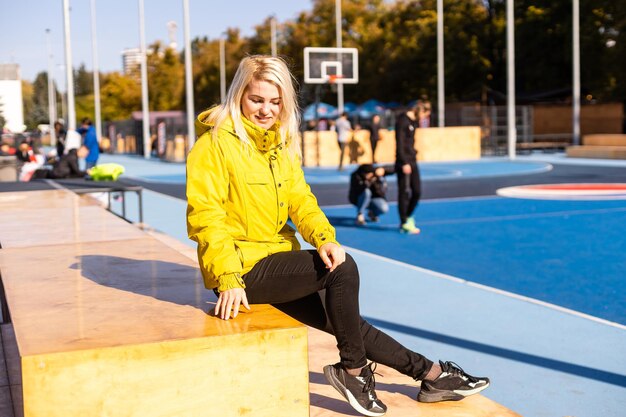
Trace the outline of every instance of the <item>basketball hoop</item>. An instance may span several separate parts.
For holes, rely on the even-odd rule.
[[[328,75],[328,83],[332,85],[332,84],[336,84],[337,80],[339,79],[339,80],[344,78],[343,75],[331,74],[332,75]]]

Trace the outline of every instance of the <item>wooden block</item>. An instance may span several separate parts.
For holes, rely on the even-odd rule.
[[[197,416],[201,415],[306,416],[309,408],[306,360],[307,356],[306,329],[303,327],[276,331],[255,331],[221,336],[110,348],[23,357],[24,387],[24,413],[26,417],[110,416]]]
[[[566,153],[568,157],[579,158],[615,159],[626,159],[626,146],[604,146],[596,145],[592,146],[585,145],[581,146],[571,146],[566,149]]]
[[[145,235],[141,230],[100,207],[87,198],[82,198],[66,190],[53,190],[12,193],[8,196],[0,195],[0,210],[3,214],[0,218],[0,243],[3,248],[36,246],[78,242],[115,240],[141,238]]]
[[[588,134],[583,136],[583,145],[590,146],[626,146],[626,134]]]
[[[445,402],[431,404],[419,403],[415,400],[420,387],[411,378],[407,377],[388,367],[378,365],[376,371],[382,375],[376,377],[376,390],[378,397],[389,407],[385,417],[425,416],[432,417],[521,417],[516,413],[479,394],[469,397],[461,401]],[[310,417],[356,416],[356,413],[337,391],[328,384],[323,374],[323,366],[338,362],[339,358],[334,337],[318,330],[309,328],[309,357],[311,402]]]
[[[215,302],[215,296],[204,288],[196,263],[152,237],[127,241],[90,242],[51,246],[52,250],[34,250],[30,248],[9,248],[0,250],[0,267],[21,357],[25,413],[26,417],[103,415],[130,416],[200,416],[208,410],[217,415],[299,416],[308,414],[307,334],[304,326],[268,305],[254,305],[251,313],[243,313],[235,320],[223,321],[208,314]]]
[[[481,155],[481,138],[480,127],[476,126],[460,126],[462,127],[426,128],[422,128],[416,129],[415,138],[419,161],[443,161],[466,160],[473,160],[480,159]]]

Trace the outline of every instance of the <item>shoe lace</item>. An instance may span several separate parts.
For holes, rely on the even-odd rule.
[[[364,377],[365,384],[363,388],[363,392],[365,393],[367,392],[370,397],[370,399],[374,401],[378,399],[375,390],[375,375],[383,376],[379,373],[375,372],[377,364],[372,362],[368,366],[371,372],[368,376]]]
[[[467,378],[469,381],[474,383],[479,381],[479,379],[466,373],[459,365],[451,361],[448,361],[442,364],[442,370],[445,372]]]

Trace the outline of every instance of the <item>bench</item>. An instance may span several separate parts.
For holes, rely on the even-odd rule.
[[[254,305],[251,313],[244,312],[235,320],[223,321],[207,314],[216,298],[202,287],[193,248],[147,227],[138,228],[115,217],[86,198],[80,198],[65,190],[0,193],[0,209],[9,215],[0,217],[0,275],[11,313],[11,322],[0,326],[9,379],[3,382],[0,374],[0,417],[76,416],[296,416],[309,415],[313,417],[354,416],[355,412],[324,379],[322,366],[339,360],[334,336],[305,327],[268,305]],[[384,366],[379,366],[378,394],[389,407],[387,417],[423,414],[435,417],[520,417],[515,413],[479,394],[460,402],[421,404],[413,400],[419,389],[409,379]],[[14,415],[2,408],[12,399]],[[63,215],[59,220],[51,224],[47,215]],[[30,233],[23,233],[24,229],[23,222],[28,220]]]
[[[540,142],[520,142],[516,144],[517,151],[522,152],[526,151],[531,152],[537,150],[543,151],[543,152],[563,150],[569,146],[570,146],[570,142],[560,142],[542,141]]]
[[[567,149],[567,156],[577,158],[621,159],[626,159],[626,134],[591,134],[583,136],[583,145],[577,146],[572,146]]]
[[[237,320],[223,321],[208,314],[216,298],[203,288],[196,262],[147,233],[113,215],[97,205],[66,190],[0,193],[0,274],[20,360],[23,406],[25,417],[118,416],[192,416],[209,415],[304,416],[309,414],[307,328],[269,305],[255,305],[252,312],[244,312]]]

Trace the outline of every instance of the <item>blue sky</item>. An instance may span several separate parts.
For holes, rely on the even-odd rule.
[[[33,81],[38,72],[47,70],[48,62],[46,28],[51,29],[50,38],[55,67],[53,76],[64,89],[64,46],[62,0],[0,0],[0,63],[16,63],[20,65],[22,79]],[[191,37],[207,36],[215,39],[229,27],[238,27],[244,36],[251,35],[255,25],[262,23],[267,16],[275,15],[279,22],[294,19],[300,12],[312,9],[312,0],[189,0]],[[98,57],[100,72],[121,71],[121,50],[139,46],[139,9],[137,0],[96,0]],[[178,27],[176,37],[179,49],[183,46],[183,0],[144,0],[145,32],[147,45],[157,40],[168,42],[167,22],[175,21]],[[71,12],[71,40],[74,68],[83,62],[88,70],[92,69],[91,0],[70,0]]]

